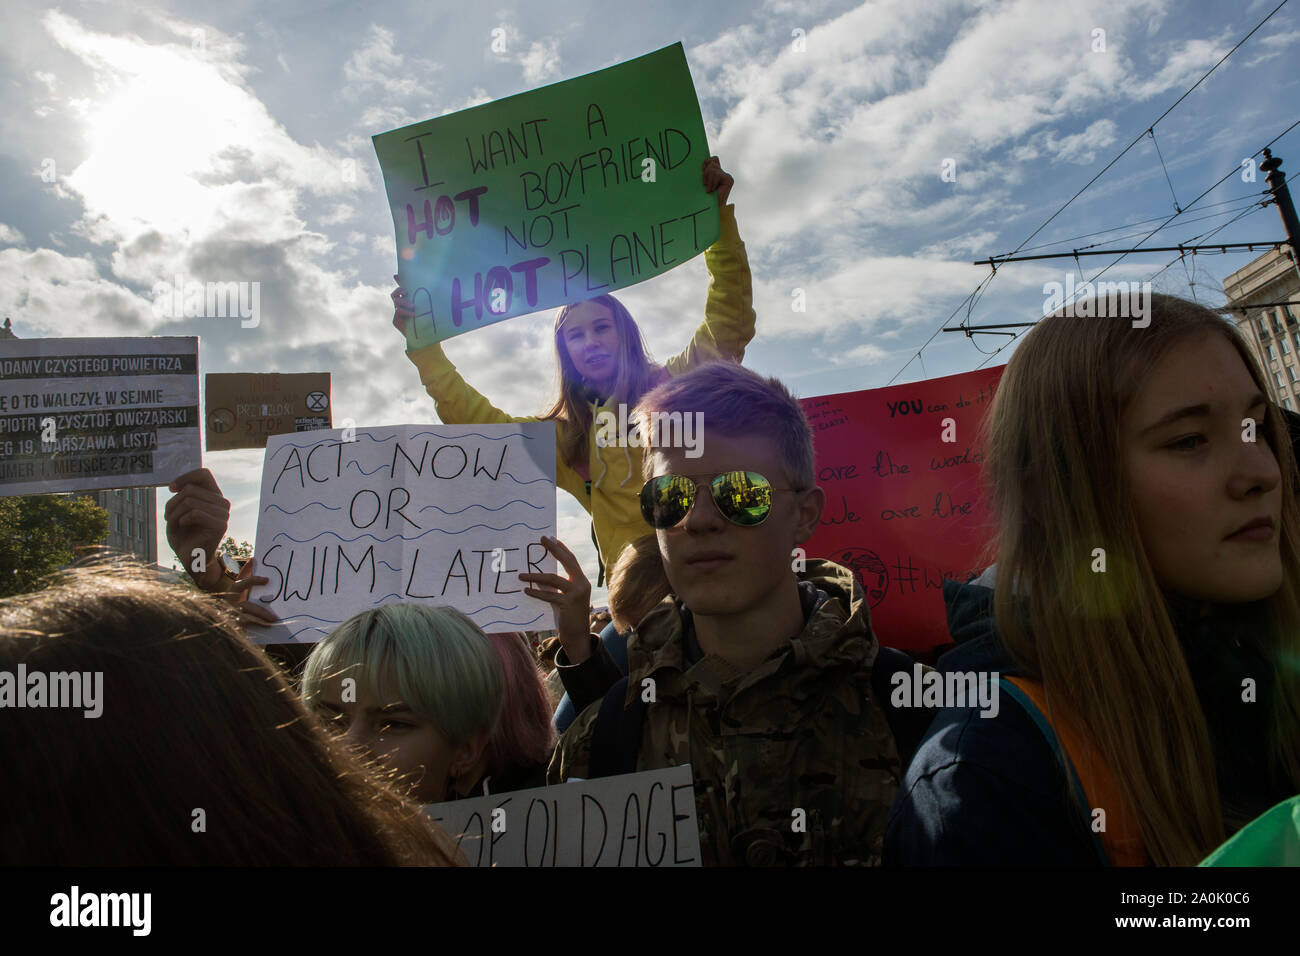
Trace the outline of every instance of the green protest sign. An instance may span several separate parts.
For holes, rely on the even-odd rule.
[[[709,152],[696,96],[681,43],[587,75],[374,136],[395,228],[399,279],[418,318],[406,327],[410,347],[437,342],[488,324],[625,288],[664,272],[702,252],[719,237],[717,199],[703,189],[701,168]]]

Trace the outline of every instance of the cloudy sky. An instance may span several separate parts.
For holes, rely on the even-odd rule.
[[[335,418],[371,425],[433,421],[433,408],[390,323],[394,238],[372,134],[603,68],[681,40],[687,52],[712,150],[737,179],[732,197],[753,270],[758,332],[745,364],[784,379],[802,396],[863,389],[975,369],[1008,338],[943,333],[914,355],[990,272],[970,260],[1013,250],[1277,5],[1267,2],[945,2],[941,0],[604,3],[546,0],[519,5],[422,2],[71,2],[58,6],[7,0],[0,12],[0,310],[21,337],[199,335],[202,371],[332,371]],[[1041,251],[1131,245],[1299,118],[1295,61],[1300,14],[1286,5],[1199,88],[1030,243]],[[512,413],[536,414],[554,393],[549,313],[507,321],[449,342],[447,352],[474,386]],[[620,294],[661,360],[681,349],[701,317],[707,278],[700,258]],[[1225,242],[1279,238],[1277,211],[1250,206],[1265,184],[1232,176],[1146,244],[1185,243],[1247,212],[1213,237]],[[260,281],[262,323],[246,330],[237,319],[156,318],[152,288],[179,275],[200,281]],[[1248,253],[1177,259],[1154,253],[1128,257],[1107,278],[1154,281],[1155,288],[1221,304],[1221,278],[1250,261]],[[1042,313],[1044,282],[1064,280],[1073,260],[1006,265],[973,305],[970,323],[1030,321]],[[233,506],[231,533],[254,539],[261,451],[205,454]],[[564,493],[559,496],[559,533],[595,571],[587,517]],[[1275,144],[1290,169],[1300,168],[1300,128]],[[806,290],[807,313],[791,311],[794,288]],[[1089,277],[1111,260],[1081,260]]]

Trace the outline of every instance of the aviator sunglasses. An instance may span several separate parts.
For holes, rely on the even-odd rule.
[[[770,514],[773,490],[795,490],[774,486],[761,474],[750,471],[731,471],[712,477],[710,484],[711,497],[720,514],[736,525],[749,527],[761,524]],[[640,501],[643,518],[655,529],[672,528],[686,517],[696,499],[697,479],[708,476],[685,476],[668,474],[650,479],[641,490]]]

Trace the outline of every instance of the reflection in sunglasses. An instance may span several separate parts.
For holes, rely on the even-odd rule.
[[[772,487],[765,477],[755,472],[734,471],[714,476],[710,481],[710,494],[720,514],[736,525],[751,526],[761,523],[770,511]],[[641,502],[644,519],[654,527],[662,529],[675,526],[690,512],[697,492],[697,479],[707,476],[664,475],[651,479],[642,489]]]

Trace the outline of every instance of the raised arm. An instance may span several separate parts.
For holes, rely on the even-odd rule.
[[[680,374],[702,363],[724,359],[741,362],[745,348],[754,336],[756,315],[753,306],[752,279],[744,244],[739,235],[734,207],[726,202],[735,179],[722,170],[717,157],[711,157],[704,165],[704,181],[706,188],[717,193],[720,210],[721,233],[719,239],[705,251],[705,260],[710,278],[704,321],[685,350],[666,362],[670,374]]]
[[[512,416],[494,406],[490,401],[466,382],[446,355],[439,343],[405,352],[419,372],[422,383],[434,401],[439,419],[446,424],[484,424],[536,421],[535,417]],[[405,291],[399,286],[392,294],[395,310],[393,325],[405,335],[405,323],[413,314]]]
[[[445,424],[501,424],[539,421],[538,416],[512,416],[493,405],[489,400],[466,382],[446,355],[439,343],[405,352],[419,372],[422,384],[433,399],[439,419]],[[584,479],[559,455],[557,422],[557,449],[556,478],[557,486],[566,490],[590,511],[584,487]],[[405,291],[399,286],[392,294],[395,310],[393,324],[405,336],[406,321],[413,315]]]

